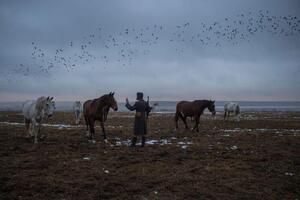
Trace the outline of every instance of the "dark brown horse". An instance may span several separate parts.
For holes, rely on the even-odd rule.
[[[110,107],[109,106],[105,106],[103,109],[103,121],[105,122],[107,120],[107,116],[109,112]]]
[[[110,92],[112,93],[106,94],[104,95],[99,98],[93,100],[89,100],[84,103],[83,106],[83,111],[86,124],[86,128],[88,132],[89,129],[90,135],[90,139],[94,138],[95,131],[94,126],[96,120],[99,120],[100,122],[103,134],[103,138],[106,139],[106,135],[104,127],[104,121],[105,121],[107,116],[106,116],[104,112],[108,110],[107,109],[111,108],[116,111],[118,110],[117,102],[114,98],[114,93]]]
[[[193,129],[199,132],[199,128],[198,128],[200,117],[203,112],[206,108],[214,115],[215,115],[215,104],[214,106],[215,101],[207,100],[196,100],[191,102],[185,101],[181,101],[178,103],[177,104],[176,109],[175,120],[176,130],[178,127],[178,118],[180,117],[183,121],[185,125],[185,128],[188,129],[188,126],[186,120],[187,117],[193,117],[195,121],[195,125]]]

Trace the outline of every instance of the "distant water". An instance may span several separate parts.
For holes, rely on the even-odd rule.
[[[282,101],[280,102],[254,101],[240,101],[240,106],[242,111],[300,111],[300,102],[286,102]],[[152,105],[157,102],[158,106],[155,107],[154,112],[174,112],[176,107],[177,102],[173,101],[155,101],[150,104]],[[0,102],[0,111],[21,111],[22,107],[22,102]],[[72,108],[73,102],[56,102],[56,109],[62,111],[72,111]],[[219,111],[223,111],[223,106],[226,101],[217,101],[216,104],[216,110]],[[125,107],[125,103],[119,103],[118,108],[119,106],[119,111],[123,112],[127,112],[128,111]]]

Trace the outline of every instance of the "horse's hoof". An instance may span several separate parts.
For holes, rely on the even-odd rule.
[[[93,140],[88,140],[89,142],[95,144],[96,142],[96,141],[92,139]]]
[[[44,139],[45,137],[45,135],[41,135],[40,138],[40,139]]]

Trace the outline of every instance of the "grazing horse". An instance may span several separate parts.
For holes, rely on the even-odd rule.
[[[111,108],[115,111],[119,110],[118,109],[117,103],[115,99],[114,98],[114,93],[110,92],[112,93],[106,94],[104,95],[99,98],[92,100],[90,100],[86,101],[83,105],[83,111],[86,124],[86,128],[88,132],[89,129],[89,135],[91,140],[93,140],[95,132],[94,125],[96,120],[99,120],[100,122],[103,134],[103,138],[106,139],[106,135],[104,127],[104,122],[106,117],[104,114],[105,107]]]
[[[239,122],[240,120],[240,113],[241,115],[240,107],[238,103],[230,102],[226,103],[225,102],[224,109],[224,119],[228,119],[230,114],[230,113],[234,113],[235,116],[237,121]]]
[[[55,102],[53,101],[53,97],[47,97],[41,96],[43,97],[39,97],[36,101],[34,100],[24,102],[22,112],[24,116],[25,121],[26,131],[28,131],[31,137],[33,132],[34,136],[34,143],[38,143],[37,136],[37,134],[41,132],[40,131],[41,123],[44,118],[48,118],[52,116],[54,112],[55,106]],[[32,123],[32,128],[31,132],[29,129],[30,127],[30,123]],[[37,124],[38,126],[38,132],[36,129]]]
[[[185,125],[185,128],[188,129],[188,126],[186,120],[187,117],[193,117],[195,121],[195,125],[193,129],[199,132],[199,128],[198,128],[200,117],[203,112],[206,108],[214,115],[215,115],[215,101],[207,100],[196,100],[191,102],[185,101],[181,101],[178,103],[177,104],[176,108],[175,121],[176,129],[174,130],[178,129],[178,118],[180,117],[183,121]]]
[[[73,105],[73,110],[75,114],[75,121],[76,125],[79,125],[81,122],[81,102],[79,101],[75,101]]]

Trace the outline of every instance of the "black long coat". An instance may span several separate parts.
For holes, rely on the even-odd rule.
[[[134,126],[134,135],[139,136],[146,135],[147,133],[147,116],[146,116],[151,110],[151,109],[149,105],[146,101],[142,100],[137,100],[133,106],[132,106],[128,103],[125,105],[128,109],[132,111],[136,110]]]

